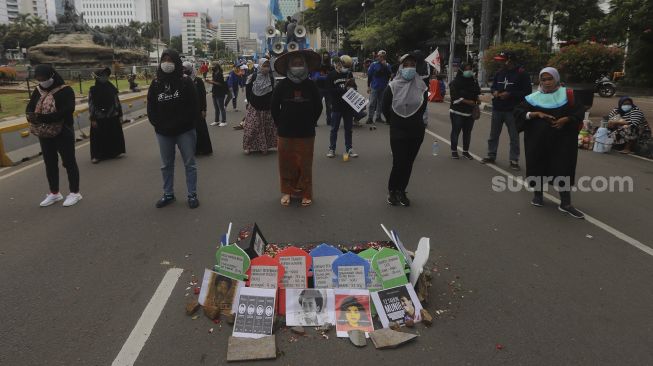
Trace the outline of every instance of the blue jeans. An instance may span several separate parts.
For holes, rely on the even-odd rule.
[[[197,138],[195,129],[191,130],[176,136],[166,136],[157,134],[157,138],[159,145],[162,164],[161,169],[163,180],[163,186],[164,194],[173,195],[174,191],[175,145],[179,148],[185,167],[187,190],[189,195],[197,193],[197,168],[195,160],[195,156],[196,142]]]
[[[319,90],[321,98],[324,99],[325,105],[326,117],[326,121],[327,125],[331,125],[332,115],[332,105],[331,94],[328,90],[324,89]]]
[[[343,112],[337,111],[333,111],[331,120],[330,143],[330,149],[335,151],[337,141],[339,126],[340,128],[341,118],[344,122],[345,136],[345,152],[352,148],[352,129],[354,113],[351,109],[347,108],[347,110]]]
[[[217,122],[226,122],[226,116],[225,99],[225,95],[219,95],[213,94],[212,98],[215,112],[215,116],[214,121]]]
[[[371,91],[370,96],[368,118],[373,120],[381,118],[382,112],[382,100],[384,92],[384,89],[377,90],[372,88]]]
[[[513,111],[493,111],[492,114],[490,137],[488,141],[488,152],[487,156],[491,158],[496,158],[499,141],[504,122],[508,130],[510,141],[509,159],[512,161],[518,161],[520,156],[520,148],[519,133],[518,133],[514,117]]]

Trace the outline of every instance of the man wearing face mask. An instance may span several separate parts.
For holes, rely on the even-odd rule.
[[[195,122],[201,118],[195,86],[191,79],[183,76],[183,68],[181,59],[176,51],[169,49],[163,52],[156,78],[149,89],[147,99],[147,111],[150,122],[154,127],[159,145],[162,164],[163,187],[164,193],[162,197],[156,204],[157,209],[164,207],[175,201],[174,188],[174,176],[175,146],[180,150],[185,167],[189,207],[193,209],[199,207],[199,201],[197,195],[197,169],[195,159],[196,137]]]
[[[95,164],[102,160],[115,158],[125,153],[125,142],[122,127],[122,117],[123,113],[117,89],[110,81],[111,69],[108,67],[97,72],[95,85],[90,88],[88,98],[89,111],[91,124],[90,135],[90,141],[91,161]]]
[[[377,61],[371,64],[367,72],[367,76],[369,100],[369,108],[367,124],[373,124],[375,119],[377,123],[384,123],[381,117],[382,113],[381,103],[384,91],[390,80],[392,75],[391,65],[386,60],[386,51],[380,50],[377,57]]]
[[[328,74],[326,85],[331,94],[332,104],[332,112],[329,150],[326,156],[329,158],[334,158],[336,148],[338,133],[341,121],[344,123],[345,137],[345,152],[352,158],[358,157],[352,147],[352,134],[353,120],[356,113],[351,106],[342,99],[347,90],[352,88],[356,90],[356,83],[350,68],[353,63],[351,57],[347,55],[342,55],[335,63],[335,69]]]
[[[515,122],[514,115],[514,108],[521,103],[527,95],[531,94],[532,90],[530,79],[527,73],[520,69],[517,64],[515,54],[509,51],[504,51],[493,59],[502,64],[502,68],[495,74],[491,89],[493,97],[492,104],[492,119],[490,136],[488,142],[488,150],[487,157],[482,159],[482,163],[495,163],[499,141],[503,125],[506,124],[510,138],[510,148],[509,152],[510,168],[513,170],[520,170],[519,162],[520,152],[520,145],[519,136]]]

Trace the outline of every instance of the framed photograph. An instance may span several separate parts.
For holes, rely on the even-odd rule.
[[[286,326],[321,326],[327,323],[335,324],[335,302],[334,291],[331,289],[320,289],[309,288],[305,289],[286,289]]]

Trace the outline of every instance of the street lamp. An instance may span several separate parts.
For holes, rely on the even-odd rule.
[[[498,32],[497,43],[500,44],[502,43],[502,20],[503,4],[503,0],[500,0],[500,6],[499,23]]]
[[[335,8],[336,14],[336,18],[337,24],[336,26],[337,40],[336,50],[338,53],[340,44],[339,39],[339,16],[338,7]]]
[[[458,0],[453,0],[452,13],[451,31],[450,44],[450,50],[448,66],[448,70],[447,74],[448,82],[451,82],[453,79],[453,67],[455,47],[456,33],[456,23],[457,19],[456,18],[457,14]]]
[[[366,14],[366,2],[362,2],[362,4],[361,4],[363,8],[364,14],[364,20],[365,28],[367,27]]]

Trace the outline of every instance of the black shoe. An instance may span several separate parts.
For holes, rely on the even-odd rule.
[[[535,195],[532,200],[531,203],[531,205],[538,207],[542,207],[543,205],[543,195]]]
[[[462,154],[463,157],[469,160],[474,160],[474,159],[469,152],[465,151]]]
[[[170,204],[175,201],[175,196],[173,195],[164,194],[160,200],[156,202],[156,208],[162,208]]]
[[[391,191],[390,191],[387,198],[387,203],[393,206],[396,206],[400,204],[400,202],[397,196],[397,192]]]
[[[372,118],[369,118],[366,120],[366,124],[370,125],[374,124],[374,122]]]
[[[406,195],[406,192],[397,192],[397,197],[399,201],[399,202],[402,206],[406,207],[410,206],[410,201]]]
[[[454,159],[458,159],[460,158],[458,152],[456,151],[452,151],[451,154],[451,158]]]
[[[558,207],[559,211],[566,213],[575,218],[580,219],[584,219],[585,217],[583,213],[575,208],[571,205],[562,206],[562,205]]]
[[[383,119],[379,118],[377,118],[376,121],[376,123],[379,123],[384,124],[385,122]]]
[[[496,159],[493,157],[486,157],[481,160],[482,165],[483,164],[494,164]]]
[[[510,161],[510,169],[514,170],[515,171],[519,171],[520,169],[520,167],[517,161]]]
[[[196,194],[193,194],[188,196],[188,202],[189,208],[194,209],[198,207],[199,207],[200,204]]]

